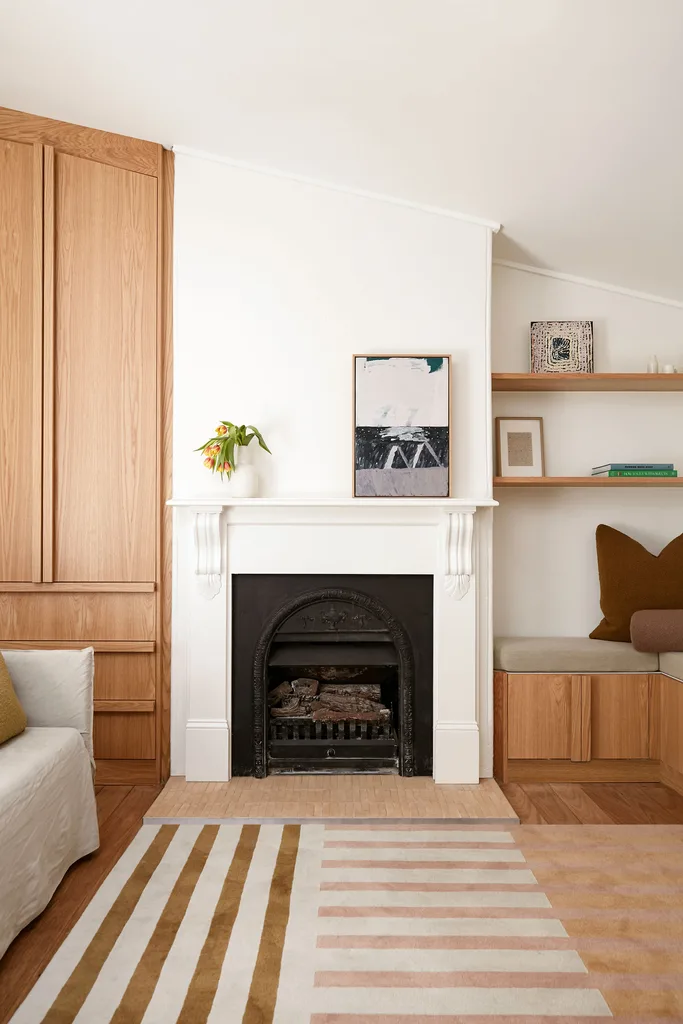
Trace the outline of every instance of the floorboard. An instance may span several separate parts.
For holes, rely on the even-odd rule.
[[[621,825],[683,824],[683,797],[660,783],[579,784],[555,783],[508,783],[500,787],[519,817],[522,825],[550,824]]]
[[[34,984],[109,872],[141,827],[143,816],[161,791],[161,786],[111,787],[99,787],[96,793],[100,826],[100,849],[71,867],[47,907],[39,917],[24,929],[11,945],[0,962],[0,1024],[7,1024],[13,1013]]]

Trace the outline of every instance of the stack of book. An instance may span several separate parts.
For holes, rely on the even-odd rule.
[[[678,477],[673,464],[655,463],[613,463],[592,468],[592,476],[611,477]]]

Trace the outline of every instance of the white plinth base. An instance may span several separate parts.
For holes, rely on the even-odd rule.
[[[195,720],[187,723],[186,730],[186,752],[185,777],[188,782],[224,782],[230,780],[230,744],[229,727],[227,721],[213,720]]]

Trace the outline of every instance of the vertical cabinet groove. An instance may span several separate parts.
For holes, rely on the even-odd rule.
[[[42,582],[53,582],[54,494],[54,284],[55,212],[54,208],[55,194],[55,155],[53,147],[47,145],[44,149],[44,197],[43,204],[44,218],[43,273],[42,420],[43,453],[42,464]]]
[[[35,143],[33,147],[33,228],[32,237],[33,259],[33,311],[32,332],[33,336],[32,403],[32,415],[31,448],[33,452],[31,480],[32,484],[32,531],[31,556],[32,564],[31,583],[42,583],[43,516],[42,510],[43,436],[42,432],[43,370],[43,237],[44,233],[43,214],[44,209],[43,184],[43,145]]]

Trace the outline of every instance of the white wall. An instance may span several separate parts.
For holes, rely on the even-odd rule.
[[[274,454],[257,453],[265,496],[349,496],[352,488],[352,353],[451,353],[453,377],[453,495],[464,498],[490,495],[490,426],[487,341],[491,230],[486,227],[412,207],[337,191],[179,153],[176,158],[175,207],[174,440],[174,492],[178,497],[225,495],[229,486],[207,472],[194,449],[209,436],[219,418],[257,424]]]
[[[494,513],[494,632],[498,635],[587,635],[601,619],[594,536],[597,524],[605,522],[633,536],[655,553],[683,529],[683,492],[676,490],[634,488],[616,491],[578,489],[496,490],[500,506]],[[495,372],[529,372],[529,324],[531,320],[593,319],[594,323],[595,368],[596,372],[645,372],[650,353],[683,369],[683,309],[497,265],[493,273],[492,361]],[[584,394],[494,394],[494,415],[539,415],[544,418],[546,475],[588,475],[593,466],[613,461],[672,461],[683,474],[683,394],[642,393]]]

